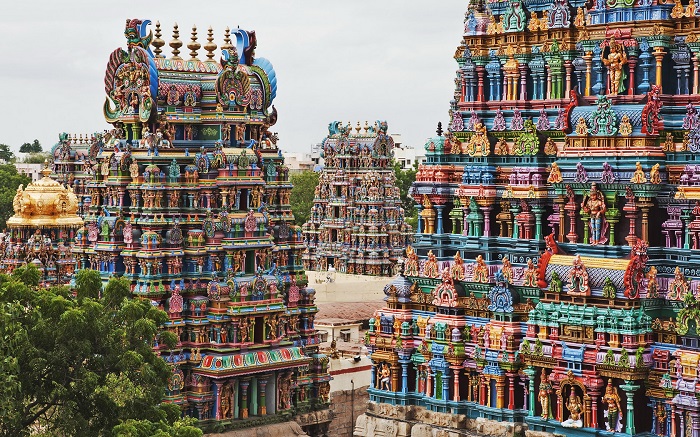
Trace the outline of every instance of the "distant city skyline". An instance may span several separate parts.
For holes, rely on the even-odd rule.
[[[0,47],[5,61],[0,72],[0,94],[5,102],[0,108],[0,143],[8,144],[16,153],[22,143],[38,139],[46,150],[56,143],[60,132],[88,134],[109,128],[102,115],[102,106],[105,99],[103,77],[109,54],[118,47],[125,47],[124,24],[127,18],[142,18],[160,22],[166,44],[162,52],[169,57],[173,23],[179,24],[182,57],[188,60],[191,29],[196,24],[198,43],[205,44],[209,25],[214,29],[215,44],[222,45],[225,27],[255,30],[258,42],[255,56],[269,59],[277,72],[278,90],[274,104],[279,114],[279,122],[270,129],[279,133],[281,149],[301,153],[324,138],[330,121],[372,123],[378,119],[387,120],[390,132],[401,134],[405,144],[420,147],[434,132],[439,121],[446,125],[457,63],[451,58],[459,42],[467,1],[445,0],[434,2],[391,0],[345,2],[310,0],[271,0],[264,2],[221,2],[113,3],[74,0],[57,2],[43,0],[34,2],[13,2],[6,5],[0,18]],[[200,48],[198,58],[206,59],[205,50]]]

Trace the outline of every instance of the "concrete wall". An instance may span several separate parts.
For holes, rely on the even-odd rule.
[[[353,435],[354,423],[358,417],[366,412],[369,399],[366,386],[358,388],[354,390],[354,399],[351,390],[342,390],[331,393],[331,408],[334,413],[334,418],[330,425],[328,437],[350,437]]]
[[[335,273],[335,282],[329,283],[325,283],[327,272],[306,271],[309,281],[308,287],[316,289],[316,302],[371,302],[375,301],[380,302],[385,296],[383,292],[384,286],[395,278],[389,277],[374,277],[370,276],[342,274],[338,272]],[[316,279],[319,279],[324,282],[317,283]]]

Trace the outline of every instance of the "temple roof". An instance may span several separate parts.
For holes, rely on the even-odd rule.
[[[23,185],[19,186],[13,201],[14,214],[7,222],[8,228],[19,227],[31,227],[35,228],[54,227],[62,227],[77,228],[83,226],[83,220],[77,215],[78,203],[77,198],[71,187],[67,188],[48,176],[52,170],[45,168],[42,172],[43,178],[30,184],[24,190]]]

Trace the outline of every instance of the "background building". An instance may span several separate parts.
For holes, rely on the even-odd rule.
[[[404,211],[401,205],[399,188],[395,185],[396,177],[390,164],[393,156],[393,138],[387,134],[387,122],[377,122],[372,128],[366,123],[363,129],[358,122],[354,135],[352,126],[335,121],[329,125],[329,136],[323,141],[323,156],[325,164],[320,176],[309,221],[303,225],[304,240],[307,247],[303,257],[306,270],[326,271],[333,268],[341,273],[379,275],[391,275],[397,260],[410,238],[411,228],[404,221]]]

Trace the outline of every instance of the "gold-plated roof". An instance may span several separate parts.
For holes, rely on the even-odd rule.
[[[7,222],[8,228],[25,227],[41,228],[50,227],[64,227],[77,228],[83,226],[83,220],[77,215],[78,205],[77,197],[70,187],[66,188],[62,185],[49,177],[51,170],[46,167],[42,171],[43,178],[30,184],[24,190],[23,185],[19,186],[13,201],[14,214]]]

